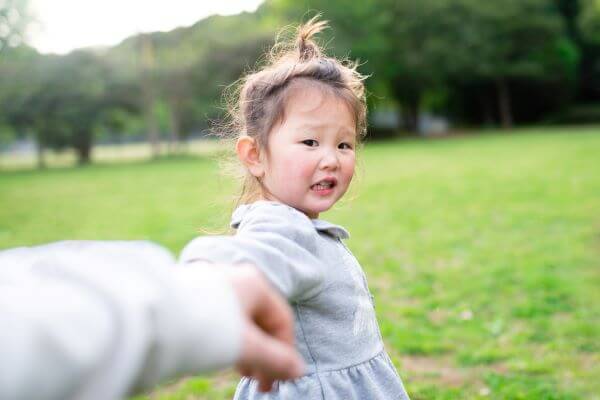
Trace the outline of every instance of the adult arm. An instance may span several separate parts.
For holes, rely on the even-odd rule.
[[[225,274],[198,268],[175,268],[168,252],[153,244],[141,242],[63,242],[29,249],[16,249],[0,253],[0,395],[1,399],[119,399],[130,393],[151,387],[163,380],[240,363],[253,354],[247,350],[247,327],[252,325],[252,315],[240,307],[235,288]]]

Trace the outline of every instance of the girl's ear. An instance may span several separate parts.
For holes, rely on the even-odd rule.
[[[258,145],[255,139],[249,136],[242,136],[237,140],[236,147],[236,151],[238,158],[242,163],[250,172],[254,177],[262,178],[265,172],[263,163],[261,159]]]

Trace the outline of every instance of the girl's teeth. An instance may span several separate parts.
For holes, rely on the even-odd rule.
[[[327,183],[318,183],[320,184],[316,184],[315,187],[317,190],[321,190],[328,189],[332,186],[331,185]]]

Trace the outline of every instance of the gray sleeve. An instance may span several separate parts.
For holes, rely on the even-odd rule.
[[[0,390],[0,399],[34,399],[46,400],[85,399],[112,400],[122,398],[133,391],[149,388],[163,380],[224,366],[235,362],[241,350],[241,311],[235,294],[222,276],[194,268],[176,268],[171,254],[162,247],[146,242],[63,242],[39,247],[16,249],[0,252]]]
[[[287,207],[269,204],[254,207],[246,213],[235,236],[204,236],[195,239],[186,246],[180,256],[180,263],[199,261],[226,264],[252,264],[261,270],[272,284],[291,302],[301,301],[314,296],[320,291],[323,278],[321,264],[316,255],[318,235],[311,221],[305,216]]]

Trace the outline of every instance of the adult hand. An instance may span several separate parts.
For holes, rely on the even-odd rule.
[[[229,279],[239,299],[245,318],[243,331],[242,354],[235,368],[243,375],[255,378],[259,381],[259,390],[265,392],[270,391],[275,380],[284,380],[296,378],[303,374],[304,366],[302,359],[295,349],[294,344],[293,315],[290,308],[286,301],[273,289],[259,270],[253,266],[237,266],[230,270]]]

